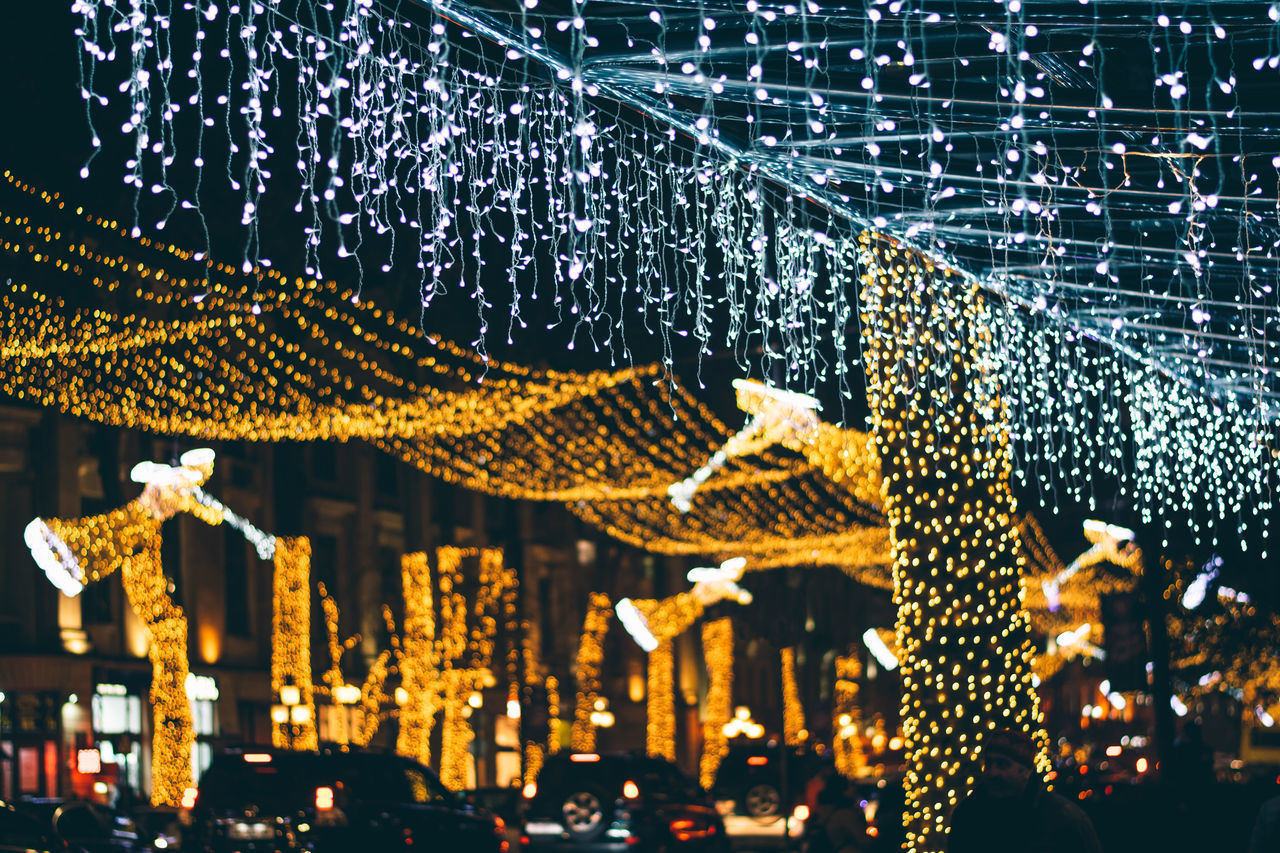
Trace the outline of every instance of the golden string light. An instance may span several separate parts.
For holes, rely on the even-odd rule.
[[[676,758],[675,735],[675,702],[673,668],[674,662],[673,643],[672,639],[662,639],[649,655],[647,679],[647,694],[646,751],[649,755],[661,757],[674,762]]]
[[[807,738],[804,719],[804,714],[797,681],[795,647],[788,647],[781,650],[781,668],[783,691],[783,721],[784,743],[790,746],[797,746],[803,744]]]
[[[866,456],[866,435],[820,425],[803,440],[782,436],[789,449],[756,448],[752,456],[732,461],[700,494],[688,518],[671,509],[666,490],[728,441],[732,433],[683,388],[660,380],[658,367],[585,374],[530,370],[476,354],[431,335],[331,282],[292,280],[271,269],[240,270],[146,238],[132,239],[118,223],[94,217],[6,174],[17,207],[36,207],[33,216],[0,212],[0,252],[27,266],[39,289],[17,279],[0,301],[0,390],[74,415],[162,434],[196,434],[210,438],[268,440],[364,439],[442,479],[481,491],[515,498],[564,500],[582,517],[621,539],[667,553],[738,553],[755,555],[762,565],[831,563],[887,587],[887,539],[878,507],[874,460]],[[82,303],[85,284],[113,296],[109,306]]]
[[[405,607],[403,635],[400,645],[401,686],[405,693],[396,751],[426,764],[430,757],[430,740],[436,714],[443,710],[440,765],[442,782],[455,790],[467,785],[468,746],[474,738],[467,701],[473,692],[497,683],[493,673],[495,639],[501,617],[509,622],[514,613],[515,569],[504,565],[502,548],[463,548],[444,546],[436,550],[437,578],[433,588],[428,557],[422,552],[404,555],[401,562]],[[467,598],[468,580],[462,568],[467,559],[479,560],[472,598]]]
[[[1021,604],[1022,554],[1016,528],[1016,504],[1009,486],[1011,463],[1008,427],[994,377],[983,359],[993,331],[984,320],[987,307],[977,287],[883,237],[861,235],[863,341],[876,446],[883,470],[883,504],[893,540],[893,568],[903,699],[901,715],[907,754],[905,827],[908,847],[921,853],[945,850],[946,820],[952,806],[973,784],[971,759],[978,754],[986,732],[1005,726],[1039,734],[1040,711],[1032,680],[1029,619]]]
[[[310,579],[311,546],[308,537],[277,537],[274,558],[272,658],[272,695],[280,698],[282,688],[289,686],[298,690],[299,707],[307,709],[297,720],[290,716],[273,722],[272,741],[274,746],[302,750],[316,750],[318,746],[310,652],[311,634],[311,602]]]
[[[430,765],[430,738],[436,712],[436,685],[438,668],[432,582],[427,554],[423,552],[402,555],[401,570],[404,604],[402,639],[402,655],[399,666],[405,699],[400,708],[400,720],[396,751],[425,765]]]
[[[547,754],[557,754],[561,748],[560,716],[561,712],[559,686],[558,679],[554,676],[548,676],[545,680],[545,686],[548,710]]]
[[[856,778],[862,774],[866,765],[866,759],[862,744],[861,715],[857,699],[859,690],[858,679],[861,675],[862,665],[857,655],[837,656],[835,663],[836,677],[833,692],[833,748],[837,772],[847,778]]]
[[[389,670],[393,649],[382,650],[370,666],[359,689],[349,684],[342,668],[342,661],[346,653],[360,643],[361,637],[358,633],[343,640],[339,634],[340,609],[322,582],[317,585],[324,615],[330,661],[330,665],[322,677],[330,703],[342,712],[335,717],[329,740],[343,747],[350,745],[367,746],[378,728],[383,702],[386,698],[382,689]],[[392,633],[392,647],[399,647]],[[389,613],[383,612],[390,626]]]
[[[596,747],[596,727],[591,718],[600,690],[600,673],[604,658],[604,642],[613,614],[612,604],[607,594],[594,592],[589,595],[588,606],[579,643],[575,666],[577,689],[574,717],[570,741],[571,748],[576,752],[593,752]]]
[[[711,790],[720,765],[728,751],[728,738],[723,729],[732,717],[732,696],[734,653],[734,637],[732,623],[729,616],[706,622],[702,626],[703,653],[708,677],[708,684],[702,725],[703,745],[699,768],[699,780],[704,789]]]

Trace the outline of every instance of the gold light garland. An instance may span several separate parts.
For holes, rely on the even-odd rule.
[[[412,324],[329,282],[291,280],[271,269],[240,270],[152,240],[130,238],[118,223],[96,218],[5,173],[8,185],[35,216],[0,213],[0,252],[28,266],[41,289],[17,280],[0,301],[0,389],[71,414],[157,433],[268,441],[363,438],[438,477],[477,490],[515,498],[569,500],[572,511],[621,539],[668,553],[738,553],[755,555],[761,565],[830,563],[887,586],[887,543],[878,506],[875,466],[862,434],[823,426],[782,453],[763,446],[732,464],[701,492],[690,518],[671,510],[665,491],[730,438],[730,431],[684,389],[655,380],[658,367],[585,374],[530,370],[496,360],[484,360],[458,345],[423,334]],[[77,305],[85,283],[111,296],[108,305]],[[427,375],[423,385],[402,378]]]
[[[795,650],[792,646],[781,650],[781,668],[783,691],[783,721],[784,743],[789,746],[797,746],[803,744],[807,738],[807,732],[805,728],[803,707],[800,698],[796,672]]]
[[[401,706],[396,751],[425,765],[430,765],[430,738],[436,712],[436,689],[438,666],[432,584],[427,554],[422,551],[401,556],[401,571],[405,611],[403,620],[402,655],[400,662],[401,685],[405,692],[405,701]]]
[[[398,647],[389,614],[384,605],[384,618],[392,632],[392,649],[383,650],[370,666],[354,703],[345,696],[348,686],[342,667],[343,656],[360,642],[361,637],[358,633],[342,641],[339,631],[340,609],[322,582],[317,585],[325,620],[330,662],[330,666],[322,676],[332,706],[338,706],[343,710],[338,716],[338,724],[330,739],[339,746],[367,746],[379,727],[382,705],[386,698],[382,689],[389,670],[389,665],[394,649]]]
[[[659,639],[658,646],[649,654],[647,680],[647,693],[646,752],[650,755],[665,758],[670,761],[675,761],[675,702],[673,668],[674,662],[673,643],[672,639]]]
[[[277,747],[314,751],[318,745],[310,654],[311,632],[310,564],[311,546],[308,537],[277,537],[274,557],[272,663],[272,689],[274,697],[280,697],[282,687],[291,686],[298,688],[300,707],[306,708],[305,719],[274,721],[272,731],[272,743]]]
[[[857,656],[837,656],[835,663],[836,675],[833,692],[833,749],[837,771],[847,778],[855,778],[861,775],[867,763],[862,745],[861,716],[857,698],[859,687],[857,680],[861,675],[862,665]]]
[[[1004,725],[1039,734],[1040,712],[1032,681],[1029,623],[1021,604],[1020,572],[1023,562],[1015,528],[1016,508],[1008,483],[1011,466],[1007,422],[982,355],[992,336],[978,288],[887,239],[865,233],[860,239],[860,259],[864,267],[861,295],[864,348],[877,451],[884,469],[883,502],[893,538],[894,584],[903,691],[902,717],[907,754],[905,827],[908,847],[921,853],[945,850],[947,814],[973,782],[972,763],[987,732]]]
[[[561,710],[558,678],[549,675],[545,680],[545,687],[547,699],[548,715],[547,752],[553,755],[559,752],[561,748],[560,717]]]
[[[612,604],[607,594],[594,592],[589,595],[587,612],[585,616],[576,661],[577,694],[570,746],[576,752],[593,752],[596,747],[596,727],[591,718],[600,689],[600,673],[604,658],[604,642],[613,614]]]
[[[702,725],[703,745],[699,768],[700,783],[704,789],[711,790],[720,765],[728,751],[728,737],[723,729],[732,717],[732,695],[734,656],[734,637],[731,618],[724,617],[703,623],[702,630],[703,653],[708,677],[708,684]]]

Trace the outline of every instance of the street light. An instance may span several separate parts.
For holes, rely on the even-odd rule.
[[[298,685],[286,684],[281,686],[279,693],[280,704],[273,706],[271,714],[273,722],[283,727],[286,739],[286,747],[292,750],[296,733],[296,727],[307,724],[311,719],[311,708],[301,702],[301,693]]]
[[[742,735],[752,739],[762,738],[765,732],[763,725],[757,723],[751,719],[751,712],[747,706],[739,706],[735,708],[733,718],[723,726],[722,730],[727,739]]]

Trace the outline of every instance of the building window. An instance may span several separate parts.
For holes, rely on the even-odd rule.
[[[248,545],[241,532],[225,524],[225,574],[226,628],[228,635],[241,636],[251,636],[251,625],[249,599],[250,595],[247,551]]]
[[[192,745],[192,768],[194,781],[198,783],[203,772],[210,764],[213,754],[213,739],[217,737],[219,730],[216,705],[219,695],[216,679],[211,676],[206,676],[189,673],[187,677],[187,691],[191,709],[195,739]]]
[[[130,692],[124,683],[99,683],[95,691],[91,704],[94,739],[99,746],[104,763],[116,763],[119,768],[119,778],[136,790],[142,790],[141,744],[143,703],[141,695]]]

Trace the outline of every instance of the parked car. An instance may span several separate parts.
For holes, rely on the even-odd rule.
[[[348,853],[352,851],[415,851],[421,849],[460,851],[468,853],[506,853],[505,823],[445,788],[431,770],[411,760],[389,753],[358,751],[296,752],[265,747],[230,750],[215,757],[196,789],[189,789],[184,798],[182,849],[191,853],[270,853],[307,850],[316,853]]]
[[[773,818],[792,813],[796,806],[803,803],[806,783],[817,774],[823,763],[829,763],[831,759],[796,749],[788,749],[784,757],[782,748],[777,742],[753,741],[745,744],[733,744],[720,766],[712,790],[714,798],[727,813],[757,818]]]
[[[563,753],[549,758],[535,781],[526,786],[522,843],[527,850],[605,853],[616,851],[714,851],[718,853],[731,849],[722,820],[705,791],[668,761],[638,754]]]
[[[58,798],[25,798],[13,802],[15,808],[36,821],[46,831],[78,853],[132,853],[139,849],[138,836],[132,819],[107,807],[84,800],[65,800]]]
[[[67,853],[68,849],[67,845],[53,834],[51,826],[17,810],[11,805],[0,803],[0,853]]]

